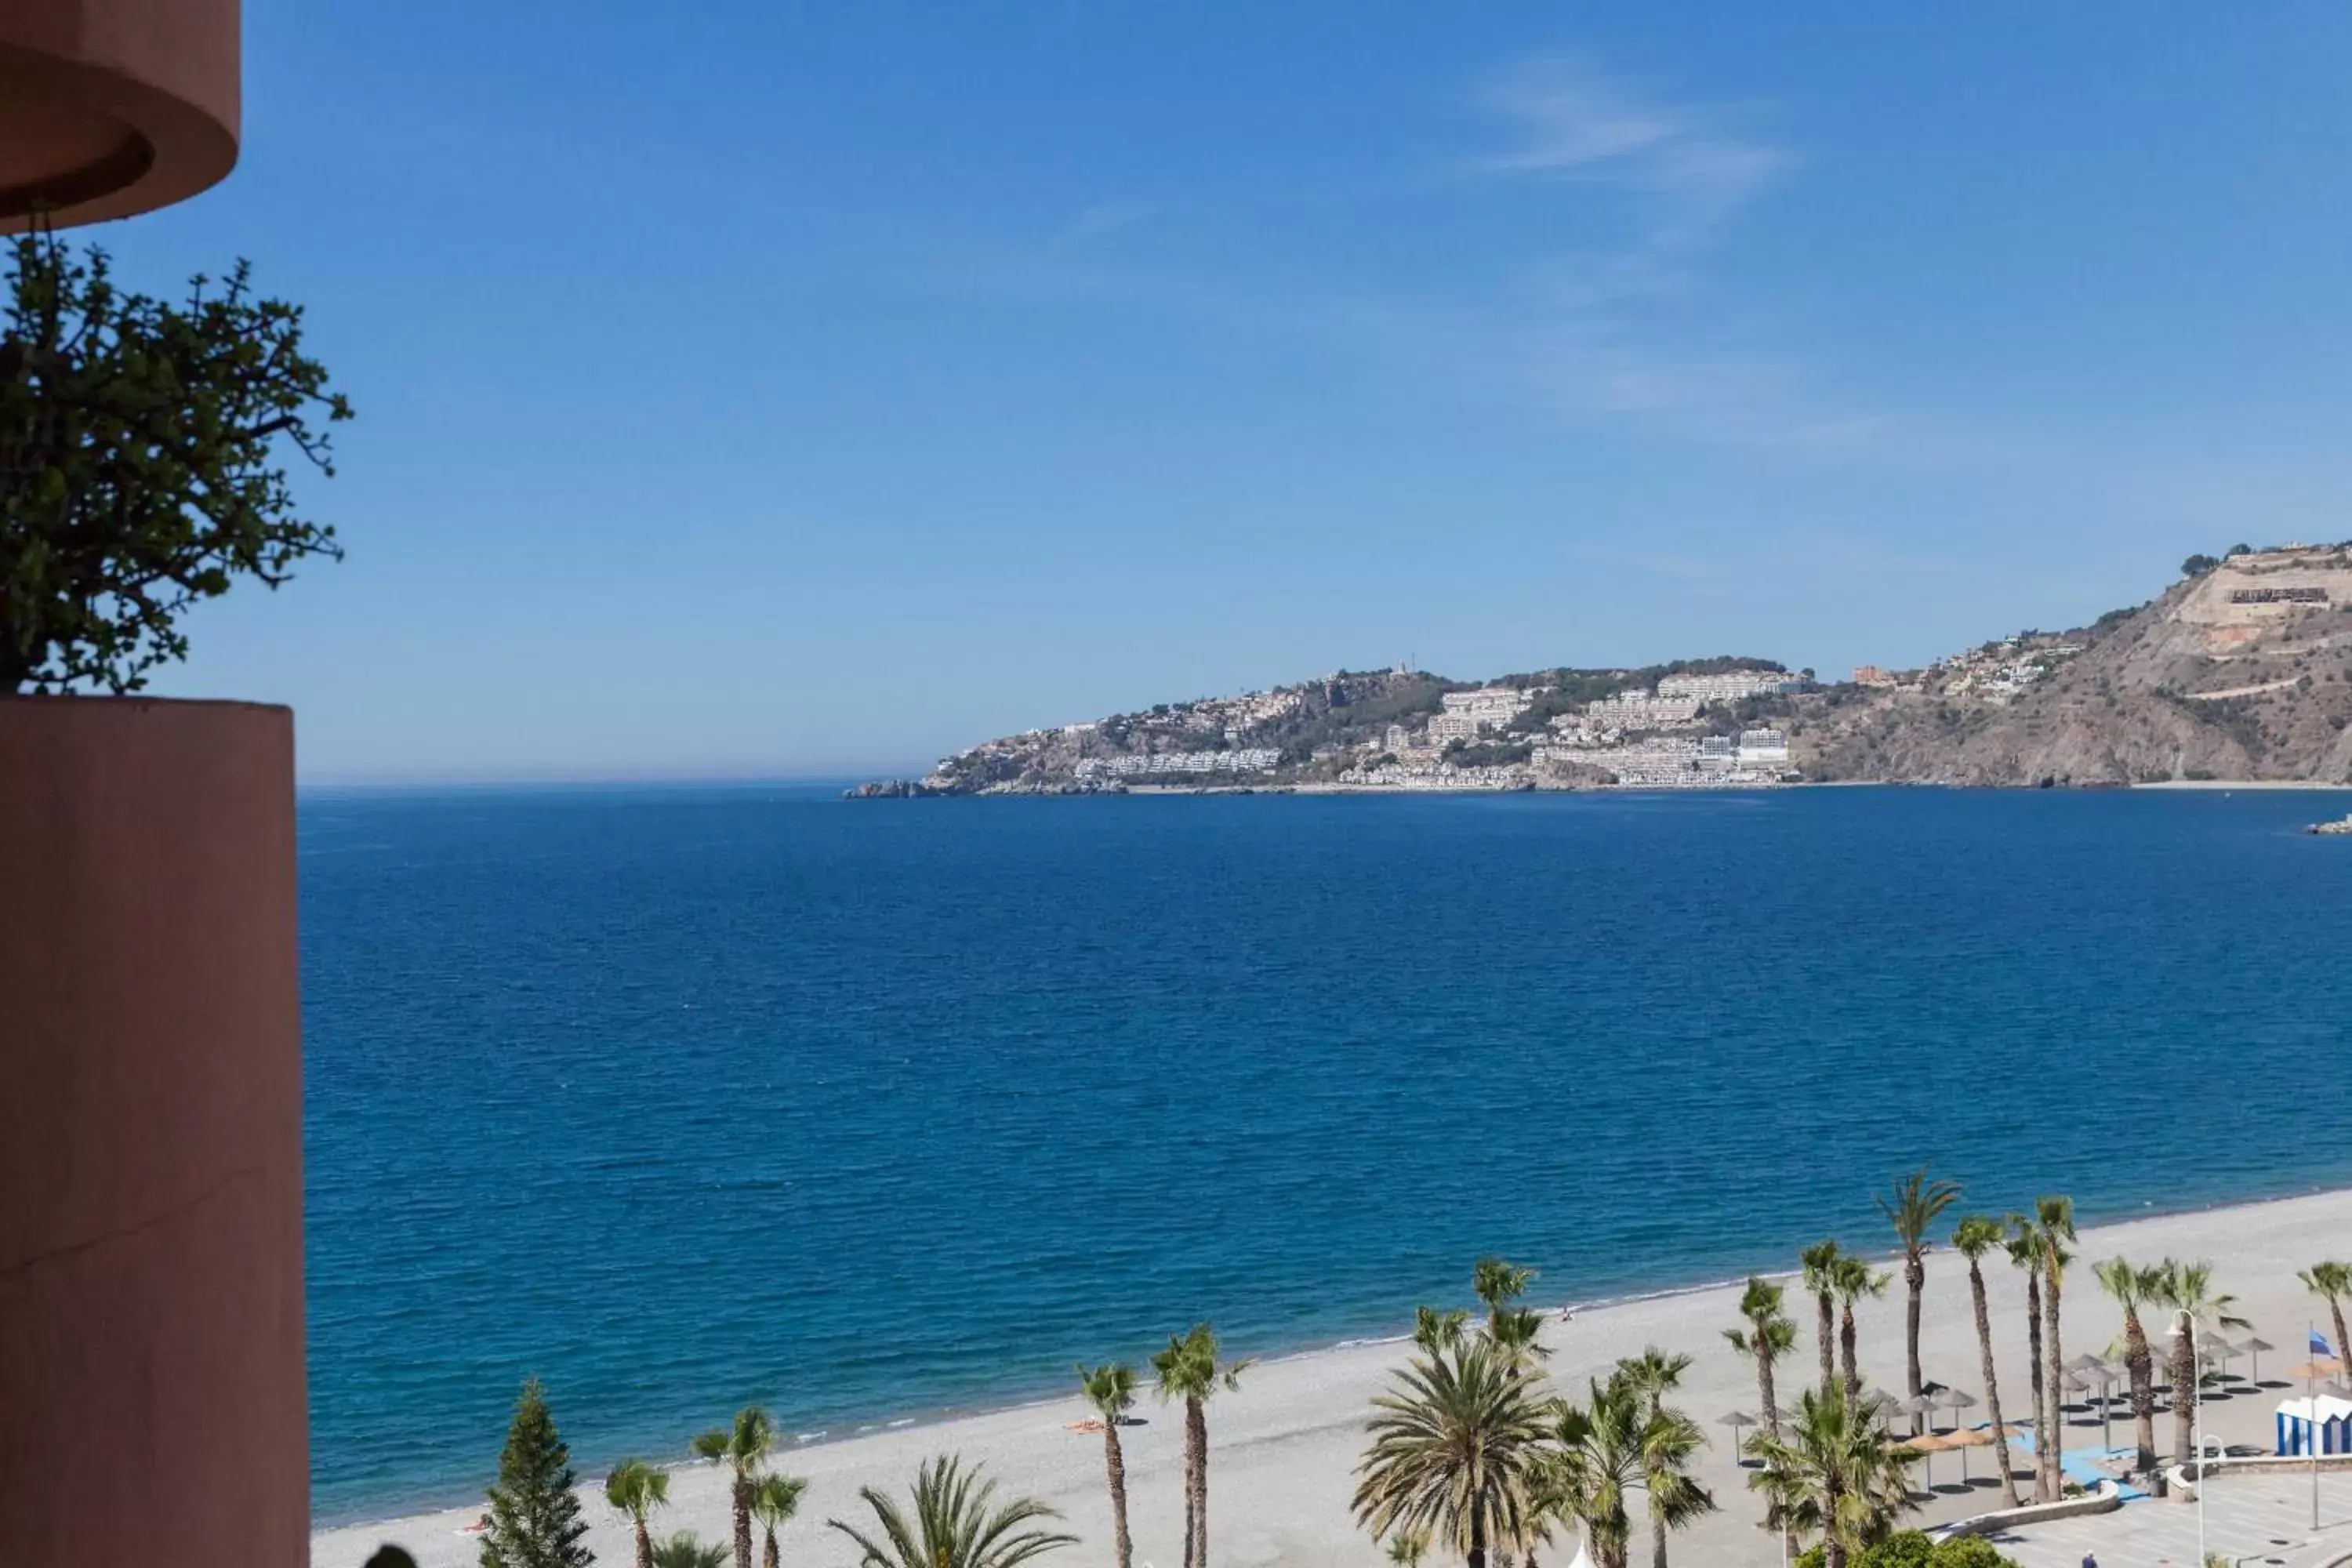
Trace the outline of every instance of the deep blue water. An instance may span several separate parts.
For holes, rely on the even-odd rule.
[[[1545,1302],[1685,1283],[1777,1265],[1824,1233],[1877,1244],[1870,1191],[1925,1158],[1996,1210],[2064,1189],[2088,1217],[2298,1191],[2352,1178],[2342,1138],[2278,1138],[2289,1108],[2341,1134],[2352,989],[2352,844],[2298,833],[2343,796],[1828,790],[1709,796],[1098,799],[848,804],[803,788],[307,796],[301,815],[316,1508],[328,1519],[469,1495],[492,1468],[517,1379],[541,1373],[583,1468],[629,1451],[681,1456],[687,1436],[754,1399],[806,1432],[1059,1390],[1074,1360],[1142,1356],[1202,1316],[1245,1351],[1402,1331],[1416,1301],[1461,1299],[1471,1258],[1490,1249],[1540,1266]]]

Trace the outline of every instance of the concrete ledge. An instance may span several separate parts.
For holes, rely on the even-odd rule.
[[[2102,1480],[2090,1495],[1981,1514],[1927,1530],[1927,1533],[1938,1542],[1968,1537],[1993,1535],[2015,1527],[2114,1511],[2122,1506],[2121,1488],[2114,1480]]]
[[[2306,1473],[2315,1468],[2323,1472],[2352,1470],[2352,1453],[2313,1457],[2265,1455],[2240,1456],[2211,1456],[2203,1460],[2201,1468],[2221,1475],[2231,1471]],[[2194,1501],[2200,1463],[2195,1461],[2163,1468],[2168,1486],[2173,1496]]]

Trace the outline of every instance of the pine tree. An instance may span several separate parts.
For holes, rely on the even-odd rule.
[[[480,1568],[589,1568],[594,1559],[582,1542],[588,1529],[573,1489],[577,1479],[536,1376],[524,1383],[500,1459],[499,1483],[488,1489],[489,1519],[480,1554]]]

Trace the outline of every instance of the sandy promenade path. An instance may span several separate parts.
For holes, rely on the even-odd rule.
[[[1272,1564],[1378,1568],[1385,1557],[1352,1523],[1349,1504],[1368,1403],[1410,1347],[1391,1343],[1348,1346],[1261,1363],[1210,1407],[1212,1555],[1219,1568]],[[798,1568],[855,1564],[846,1539],[824,1528],[827,1516],[864,1522],[860,1484],[902,1491],[921,1458],[950,1450],[986,1464],[1008,1489],[1041,1495],[1061,1510],[1084,1543],[1049,1559],[1071,1565],[1110,1560],[1101,1436],[1066,1429],[1086,1414],[1075,1398],[787,1450],[780,1467],[812,1481],[801,1515],[782,1537],[782,1561]],[[2064,1291],[2063,1353],[2102,1352],[2120,1332],[2120,1317],[2098,1289],[2089,1264],[2121,1254],[2146,1264],[2165,1256],[2209,1260],[2262,1336],[2281,1348],[2261,1364],[2266,1381],[2301,1361],[2307,1320],[2328,1332],[2324,1305],[2302,1291],[2294,1272],[2321,1258],[2352,1256],[2352,1192],[2117,1224],[2084,1233]],[[1738,1292],[1735,1286],[1592,1308],[1547,1328],[1552,1379],[1579,1398],[1588,1378],[1651,1343],[1696,1357],[1679,1401],[1715,1441],[1701,1472],[1722,1510],[1675,1538],[1674,1561],[1733,1568],[1778,1563],[1719,1415],[1758,1406],[1753,1365],[1724,1343]],[[1181,1561],[1181,1421],[1146,1394],[1125,1435],[1137,1563],[1164,1568]],[[313,1568],[358,1568],[380,1542],[400,1542],[427,1568],[474,1564],[479,1543],[460,1532],[479,1507],[321,1532],[313,1538]],[[1964,1262],[1947,1250],[1930,1255],[1922,1342],[1927,1377],[1983,1394]],[[2004,1260],[1988,1269],[2004,1415],[2030,1415],[2021,1278]],[[1900,1278],[1860,1315],[1864,1381],[1900,1392],[1904,1381]],[[660,1532],[690,1527],[710,1542],[730,1536],[723,1478],[706,1467],[677,1471]],[[1968,1456],[1979,1486],[1958,1496],[1958,1455],[1935,1458],[1938,1495],[1921,1519],[1951,1518],[1996,1506],[1987,1448]],[[2208,1429],[2231,1443],[2269,1444],[2276,1391],[2211,1405]],[[603,1503],[600,1475],[589,1489],[590,1542],[602,1563],[631,1561],[627,1527]],[[1792,1289],[1789,1310],[1799,1324],[1799,1347],[1779,1372],[1784,1405],[1815,1368],[1811,1304]],[[1557,1304],[1559,1282],[1544,1279],[1534,1305]],[[2095,1446],[2096,1426],[2070,1432],[2069,1446]],[[2170,1416],[2158,1414],[2159,1449],[2170,1449]],[[485,1460],[493,1458],[499,1434],[482,1435]],[[1546,1560],[1569,1561],[1576,1547],[1564,1542]],[[1849,1246],[1875,1245],[1877,1236],[1853,1236]]]

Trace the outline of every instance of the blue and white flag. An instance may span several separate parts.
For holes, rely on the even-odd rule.
[[[2315,1356],[2335,1359],[2335,1352],[2330,1347],[2326,1339],[2315,1330],[2309,1331],[2309,1352]]]

